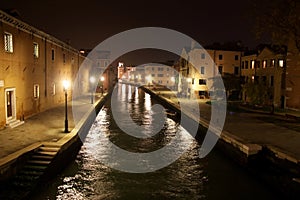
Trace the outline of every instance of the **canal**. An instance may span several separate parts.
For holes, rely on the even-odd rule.
[[[136,138],[128,135],[119,128],[114,120],[109,99],[98,115],[75,161],[71,163],[56,177],[46,184],[41,186],[33,195],[30,199],[214,199],[277,199],[276,194],[267,186],[262,183],[254,176],[224,156],[222,152],[212,151],[206,158],[200,159],[198,155],[199,143],[191,136],[176,122],[168,118],[165,119],[165,122],[161,131],[154,136],[146,138]],[[176,161],[165,167],[148,173],[130,173],[112,168],[114,162],[119,163],[118,161],[110,160],[110,167],[103,161],[110,159],[112,148],[112,143],[129,152],[142,153],[154,151],[164,147],[173,138],[177,131],[181,132],[182,136],[178,149],[189,144],[188,150],[181,155]],[[156,112],[151,110],[151,106],[158,103],[147,94],[133,86],[122,85],[119,89],[118,96],[122,102],[122,109],[126,109],[135,123],[145,127],[145,133],[151,131],[156,122],[152,119]],[[127,124],[129,119],[124,119],[121,123]],[[126,161],[126,157],[122,158]]]

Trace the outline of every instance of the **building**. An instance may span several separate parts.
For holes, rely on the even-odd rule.
[[[286,97],[286,107],[290,109],[300,110],[300,59],[300,55],[299,46],[297,49],[297,44],[296,46],[295,41],[291,40],[288,45],[287,59],[286,76],[286,89],[285,93]]]
[[[255,54],[247,55],[242,57],[241,76],[243,77],[244,83],[243,85],[244,89],[242,95],[242,100],[245,102],[260,103],[258,102],[253,102],[255,97],[248,93],[253,93],[246,89],[246,87],[250,87],[251,83],[257,85],[260,91],[258,91],[256,95],[259,96],[260,102],[262,104],[269,105],[273,105],[276,107],[284,108],[285,106],[284,81],[285,83],[284,71],[286,64],[286,48],[277,46],[271,46],[269,45],[264,47]]]
[[[239,77],[240,75],[241,57],[243,54],[243,52],[238,50],[232,50],[206,49],[199,47],[195,46],[193,41],[191,48],[183,48],[181,58],[179,62],[180,64],[180,76],[179,81],[178,90],[181,94],[185,96],[189,96],[195,98],[209,98],[213,94],[214,86],[214,78],[219,75],[230,74]]]
[[[84,59],[80,52],[69,45],[44,32],[37,29],[17,19],[0,10],[0,33],[1,35],[0,40],[0,129],[16,120],[22,120],[30,116],[58,105],[64,101],[64,93],[62,83],[63,80],[68,80],[72,82],[75,78],[80,65]],[[84,82],[80,87],[88,87]],[[70,99],[72,95],[68,95]]]
[[[152,85],[156,87],[162,86],[173,90],[175,87],[175,77],[176,77],[178,73],[177,72],[174,68],[173,66],[170,66],[162,64],[153,64],[155,63],[147,65],[143,66],[143,67],[145,71],[145,84],[148,85]]]

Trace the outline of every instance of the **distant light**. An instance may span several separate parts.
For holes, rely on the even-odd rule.
[[[93,77],[90,77],[90,81],[91,83],[95,83],[95,77],[91,76]]]
[[[119,62],[118,65],[118,67],[124,67],[124,63],[123,62]]]
[[[101,76],[100,80],[103,81],[105,80],[104,76]]]
[[[175,78],[173,77],[171,77],[171,81],[174,82],[175,82]]]
[[[80,53],[83,54],[86,52],[84,50],[80,50]]]

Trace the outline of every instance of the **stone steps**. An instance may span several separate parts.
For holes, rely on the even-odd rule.
[[[7,127],[14,128],[19,126],[25,123],[23,122],[25,121],[19,121],[21,120],[12,119],[14,120],[9,120],[7,123]]]

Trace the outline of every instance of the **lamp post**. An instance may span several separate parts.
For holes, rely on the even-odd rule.
[[[103,91],[104,81],[105,80],[104,76],[101,76],[100,80],[101,82],[101,95],[103,95]]]
[[[64,133],[68,133],[69,132],[68,129],[68,114],[67,99],[67,91],[70,85],[69,81],[68,80],[64,80],[63,83],[63,87],[65,94],[65,128]]]
[[[92,75],[92,77],[90,77],[91,88],[90,86],[91,90],[91,104],[93,104],[93,98],[94,100],[93,95],[94,97],[93,93],[94,87],[95,79]]]

